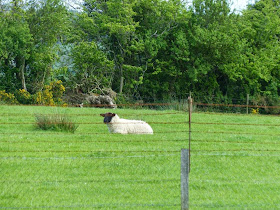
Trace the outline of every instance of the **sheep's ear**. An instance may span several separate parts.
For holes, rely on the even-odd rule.
[[[100,116],[105,117],[105,114],[100,114]]]
[[[115,116],[117,114],[113,113],[112,112],[112,116]]]

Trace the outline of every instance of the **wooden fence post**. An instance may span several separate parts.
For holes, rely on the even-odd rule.
[[[181,210],[188,210],[189,208],[189,168],[189,151],[186,149],[181,149]]]
[[[249,94],[247,94],[246,108],[246,112],[248,115],[249,111],[248,113],[249,103]]]
[[[188,159],[189,163],[189,171],[190,173],[190,168],[191,162],[190,157],[191,159],[191,125],[192,111],[193,101],[190,95],[188,98],[189,114],[189,150],[188,155],[189,161]]]

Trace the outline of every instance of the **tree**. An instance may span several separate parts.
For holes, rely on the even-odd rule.
[[[29,28],[28,24],[25,18],[25,12],[20,6],[22,5],[21,1],[14,0],[10,10],[5,12],[1,12],[0,16],[1,16],[0,26],[1,30],[0,37],[0,44],[1,48],[0,55],[1,69],[0,67],[1,74],[0,79],[2,83],[2,88],[11,91],[17,89],[21,86],[22,89],[27,90],[25,78],[25,73],[26,61],[30,56],[30,49],[32,45],[33,40]]]
[[[243,64],[243,74],[242,82],[247,81],[250,91],[252,95],[260,94],[278,96],[280,92],[279,79],[280,81],[279,68],[279,58],[280,48],[279,44],[280,32],[280,12],[279,8],[280,4],[278,1],[268,0],[260,0],[253,5],[249,6],[248,10],[244,11],[242,18],[241,36],[245,39],[248,44],[246,49],[245,60]]]
[[[140,88],[140,94],[154,98],[164,98],[177,97],[181,95],[180,91],[179,91],[181,84],[179,82],[186,67],[185,66],[189,58],[189,45],[187,32],[191,13],[187,11],[185,5],[176,0],[168,1],[157,0],[155,1],[144,0],[146,1],[138,1],[134,9],[136,13],[134,21],[139,22],[136,32],[143,43],[144,49],[142,53],[140,53],[139,57],[145,71],[145,75],[146,75]]]
[[[230,12],[229,3],[225,0],[220,0],[216,1],[212,0],[194,0],[193,17],[191,43],[191,57],[189,65],[190,79],[195,81],[191,89],[201,95],[211,97],[211,95],[215,95],[220,98],[226,97],[231,99],[235,97],[239,98],[241,92],[243,92],[246,87],[238,85],[236,81],[242,77],[241,66],[243,65],[245,48],[246,46],[246,40],[242,39],[239,26],[241,20],[239,15]]]
[[[107,87],[110,87],[112,82],[112,75],[113,63],[108,60],[103,52],[98,49],[97,45],[93,42],[81,42],[74,47],[72,54],[74,66],[74,72],[72,72],[72,80],[74,89],[81,91],[85,93],[93,92],[98,93],[102,93],[102,90]]]
[[[108,59],[114,61],[115,72],[112,85],[115,90],[120,89],[121,79],[123,76],[125,80],[124,90],[129,94],[133,94],[135,86],[140,83],[143,76],[142,68],[137,61],[137,54],[143,50],[142,43],[135,33],[138,23],[134,21],[133,17],[135,13],[133,9],[136,1],[121,0],[111,1],[107,1],[85,0],[85,8],[87,13],[93,20],[98,29],[97,33],[91,36],[97,44],[107,55]]]
[[[1,70],[0,78],[2,86],[1,88],[10,91],[14,91],[17,89],[23,89],[35,92],[43,88],[44,84],[51,74],[52,65],[55,59],[57,49],[55,47],[67,28],[67,15],[64,5],[58,0],[49,0],[41,2],[25,1],[24,3],[19,0],[13,0],[11,6],[7,2],[6,10],[0,12],[1,20],[0,43],[1,47],[0,54]]]
[[[49,81],[53,73],[53,66],[56,59],[60,59],[57,56],[61,44],[67,40],[69,24],[70,24],[69,19],[68,13],[62,1],[63,0],[45,0],[47,1],[30,2],[28,10],[28,15],[27,19],[29,24],[30,30],[34,40],[34,44],[32,50],[30,58],[28,62],[28,73],[29,83],[31,84],[32,92],[35,92],[42,89],[45,83]]]

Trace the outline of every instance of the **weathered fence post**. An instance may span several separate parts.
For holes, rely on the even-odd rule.
[[[189,151],[188,155],[189,161],[189,173],[190,171],[190,166],[191,160],[190,162],[191,154],[191,123],[192,111],[193,101],[190,95],[188,98],[189,114]]]
[[[246,108],[246,112],[248,115],[249,111],[248,113],[249,103],[249,94],[247,94]]]
[[[189,151],[186,149],[181,149],[181,210],[188,210],[189,208],[189,153],[188,155]]]

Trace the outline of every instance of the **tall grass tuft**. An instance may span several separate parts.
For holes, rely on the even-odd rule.
[[[74,133],[78,127],[78,126],[69,119],[70,118],[65,115],[57,114],[49,115],[37,114],[35,115],[36,121],[36,126],[40,129],[45,130],[49,130],[62,131]]]

